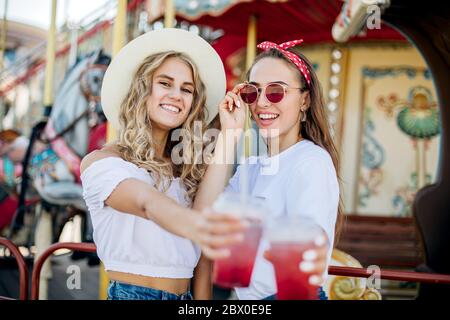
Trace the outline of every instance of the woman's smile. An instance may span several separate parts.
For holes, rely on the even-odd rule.
[[[160,108],[166,111],[171,114],[179,114],[181,110],[180,108],[172,104],[169,104],[165,103],[158,106],[162,107]]]
[[[257,115],[257,122],[258,126],[263,127],[265,127],[263,128],[271,126],[279,117],[281,115],[278,113],[268,112],[262,111],[256,113]]]

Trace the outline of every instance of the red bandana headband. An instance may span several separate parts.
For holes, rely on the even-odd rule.
[[[304,61],[300,57],[293,53],[286,50],[287,49],[295,46],[303,42],[303,38],[299,40],[295,40],[283,43],[279,45],[272,42],[267,41],[260,43],[257,47],[265,51],[269,50],[273,48],[276,49],[282,53],[291,61],[295,64],[302,74],[306,80],[309,87],[310,85],[311,79],[309,71]]]

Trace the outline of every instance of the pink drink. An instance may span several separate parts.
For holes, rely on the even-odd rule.
[[[282,300],[314,300],[318,299],[318,287],[309,284],[309,278],[310,274],[303,273],[300,269],[300,264],[303,260],[303,253],[307,250],[315,248],[314,242],[300,243],[302,242],[272,242],[269,252],[271,261],[275,269],[276,280],[277,284],[277,299]]]
[[[228,288],[239,287],[248,287],[250,283],[251,277],[259,243],[262,233],[262,227],[261,223],[251,223],[244,233],[244,240],[240,243],[230,246],[230,256],[226,258],[215,261],[214,266],[214,283],[220,286]]]

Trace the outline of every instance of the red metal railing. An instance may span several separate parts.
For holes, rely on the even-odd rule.
[[[24,258],[15,244],[9,240],[5,238],[0,237],[0,245],[5,247],[9,249],[17,262],[19,271],[20,281],[20,295],[19,300],[28,300],[28,280],[29,278],[27,266]],[[5,297],[1,297],[0,295],[0,300],[8,300],[11,298]]]
[[[52,245],[42,253],[36,261],[33,270],[32,274],[31,295],[31,300],[38,300],[39,294],[39,286],[41,270],[44,263],[50,255],[51,256],[57,249],[67,249],[75,251],[92,252],[96,252],[96,246],[92,243],[77,243],[68,242],[64,243],[57,243]]]
[[[403,281],[421,282],[432,283],[446,284],[450,284],[450,275],[443,274],[402,271],[384,270],[380,270],[380,279]],[[359,277],[368,278],[373,275],[373,272],[365,268],[346,267],[334,266],[330,266],[328,272],[329,275],[345,276],[352,277]]]
[[[39,280],[42,267],[47,258],[55,251],[59,249],[65,249],[89,252],[95,252],[97,247],[92,243],[57,243],[50,246],[37,260],[34,267],[32,277],[32,283],[31,300],[37,300],[39,295]],[[424,282],[431,283],[450,284],[450,275],[431,273],[426,273],[406,271],[380,270],[380,279],[403,281]],[[331,275],[339,276],[358,277],[368,278],[374,274],[371,270],[364,268],[330,266],[328,273]]]

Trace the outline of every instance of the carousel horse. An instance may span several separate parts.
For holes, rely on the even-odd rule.
[[[92,151],[99,148],[105,143],[106,135],[106,119],[102,112],[99,99],[103,76],[110,61],[110,57],[98,51],[78,61],[68,72],[60,86],[52,107],[47,109],[48,120],[40,122],[33,127],[28,148],[22,164],[23,170],[20,192],[18,209],[12,224],[10,238],[24,226],[25,201],[25,194],[30,185],[36,190],[40,198],[39,204],[35,214],[37,223],[34,232],[34,243],[37,257],[50,245],[58,241],[64,225],[76,215],[82,216],[83,226],[81,241],[86,242],[92,241],[92,227],[87,209],[83,199],[79,165],[83,156]],[[47,278],[51,277],[49,266],[43,269],[43,274],[47,273]],[[88,261],[91,264],[99,262],[96,256]],[[43,292],[44,299],[46,295],[45,286]]]
[[[103,75],[109,60],[99,53],[80,61],[71,71],[62,85],[55,100],[51,114],[43,132],[43,140],[47,142],[47,148],[41,152],[34,155],[31,160],[30,173],[33,181],[33,185],[46,204],[68,207],[77,212],[87,213],[87,209],[83,200],[79,169],[81,158],[89,152],[102,146],[105,141],[105,133],[106,122],[99,103],[99,96]],[[91,230],[84,233],[88,238],[83,241],[90,240]],[[90,224],[88,222],[85,226],[89,228]],[[59,232],[55,230],[55,237]]]

